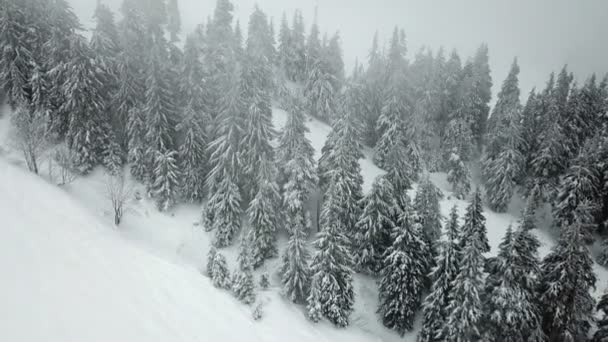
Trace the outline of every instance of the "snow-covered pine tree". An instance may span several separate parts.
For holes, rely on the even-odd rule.
[[[178,150],[180,169],[182,174],[181,183],[181,196],[191,202],[198,202],[203,199],[206,164],[206,134],[200,112],[197,113],[193,101],[190,101],[186,108],[181,122],[177,125],[176,129],[183,137],[183,141]]]
[[[397,221],[401,211],[394,199],[395,193],[394,189],[388,179],[383,176],[379,176],[375,180],[369,193],[363,198],[362,203],[363,208],[360,218],[355,226],[354,245],[355,247],[353,251],[355,265],[358,270],[373,274],[377,274],[381,271],[384,264],[384,258],[386,250],[392,245],[392,240],[391,235],[396,227]]]
[[[243,238],[241,249],[246,252],[239,255],[242,259],[240,261],[240,268],[235,273],[232,282],[232,289],[236,298],[246,304],[252,304],[255,300],[255,284],[253,274],[252,275],[253,269],[251,257],[249,254],[250,250],[248,238]]]
[[[412,183],[416,177],[416,170],[410,163],[410,156],[408,153],[406,145],[403,139],[397,139],[397,140],[386,157],[385,163],[386,177],[392,185],[394,190],[395,198],[398,208],[403,211],[410,206],[411,202],[408,192],[412,188]]]
[[[435,261],[436,265],[430,276],[433,284],[430,294],[426,298],[423,303],[423,324],[417,340],[419,342],[438,342],[443,340],[444,327],[447,323],[448,317],[450,313],[447,309],[453,286],[453,282],[458,273],[459,247],[458,243],[459,233],[459,229],[457,207],[455,206],[451,209],[449,221],[446,224],[445,236],[444,240],[439,241],[438,255]]]
[[[331,116],[335,114],[338,93],[334,86],[335,81],[334,76],[328,71],[329,67],[324,58],[318,58],[310,61],[309,71],[304,88],[304,95],[306,99],[306,103],[309,113],[313,116],[325,122],[330,122],[335,118]]]
[[[118,90],[118,59],[120,51],[120,47],[118,31],[114,21],[114,16],[111,10],[107,6],[100,3],[97,7],[95,12],[96,26],[92,33],[90,44],[91,49],[95,57],[97,65],[102,69],[105,75],[105,82],[103,91],[104,101],[104,108],[101,114],[102,126],[102,158],[101,163],[112,173],[116,173],[122,168],[124,156],[121,143],[124,139],[125,132],[126,127],[121,124],[113,107],[113,98]]]
[[[310,269],[309,265],[310,255],[306,245],[306,239],[310,224],[310,220],[304,208],[304,204],[301,200],[303,196],[302,191],[297,189],[298,183],[293,181],[295,178],[285,185],[284,205],[286,209],[287,228],[289,233],[289,237],[282,261],[281,270],[284,295],[295,303],[301,303],[306,301],[310,285]]]
[[[146,83],[146,89],[144,110],[146,117],[146,127],[145,140],[148,148],[146,152],[147,158],[150,158],[148,162],[152,163],[154,155],[158,152],[164,153],[168,150],[174,151],[175,145],[175,124],[177,117],[177,109],[174,100],[171,96],[170,88],[171,84],[170,79],[170,72],[167,65],[168,61],[167,44],[162,37],[156,37],[148,61],[148,65]],[[153,183],[153,178],[149,180]]]
[[[491,95],[492,81],[490,73],[488,50],[487,44],[482,44],[477,50],[473,58],[472,71],[474,79],[471,91],[474,95],[470,104],[473,113],[471,129],[479,150],[480,150],[483,142],[483,137],[486,132],[486,128],[490,109],[489,103],[492,97]]]
[[[70,40],[70,53],[67,63],[61,66],[69,71],[65,82],[62,86],[62,90],[65,101],[60,109],[69,115],[69,123],[66,137],[69,147],[75,154],[75,167],[82,173],[89,173],[102,159],[104,137],[103,130],[104,122],[102,116],[105,108],[104,89],[106,74],[96,63],[94,56],[85,39],[79,35],[73,35]]]
[[[569,141],[566,130],[564,126],[565,120],[564,116],[570,115],[566,107],[573,77],[564,66],[558,77],[554,85],[552,76],[543,95],[543,124],[544,128],[539,136],[539,147],[532,159],[531,164],[534,176],[536,180],[543,190],[545,198],[552,199],[554,190],[558,183],[559,176],[567,166],[567,154],[565,149],[570,148],[563,143]]]
[[[377,130],[381,135],[375,146],[374,155],[374,161],[379,167],[384,168],[390,151],[404,140],[403,132],[405,129],[403,118],[406,115],[407,107],[402,97],[403,95],[398,83],[389,85],[388,94],[382,108],[381,114],[377,122]],[[414,165],[410,161],[409,165]]]
[[[350,242],[345,233],[347,229],[346,222],[344,218],[344,199],[338,183],[334,180],[330,186],[323,206],[322,221],[322,230],[318,235],[315,244],[316,250],[311,265],[311,271],[312,279],[307,309],[309,318],[316,322],[323,316],[336,326],[343,327],[348,326],[350,314],[353,310],[354,298],[354,290],[352,284],[352,262],[351,252],[349,248]]]
[[[344,233],[352,240],[354,233],[354,228],[360,216],[361,211],[360,202],[362,198],[362,185],[363,181],[361,173],[361,168],[358,160],[362,158],[361,145],[357,128],[350,113],[345,113],[336,122],[328,140],[333,140],[326,143],[327,148],[324,153],[319,162],[319,171],[320,185],[321,189],[336,183],[336,190],[338,195],[341,200],[341,208],[340,221],[341,219],[345,228]]]
[[[597,320],[597,329],[590,341],[593,342],[604,342],[608,341],[608,292],[605,291],[597,305],[596,310],[601,313],[601,318]]]
[[[540,306],[542,310],[542,327],[549,341],[572,341],[585,340],[591,326],[595,301],[590,293],[590,289],[595,287],[596,281],[596,276],[593,271],[593,263],[588,248],[585,243],[583,231],[592,219],[588,202],[582,202],[577,209],[572,224],[561,229],[561,235],[558,243],[543,260],[541,267],[540,285],[538,290]]]
[[[482,254],[490,251],[490,247],[487,236],[486,219],[483,213],[481,194],[478,188],[473,195],[469,204],[466,209],[464,220],[461,230],[460,242],[460,246],[463,250],[467,243],[468,236],[472,236],[474,232],[480,233],[476,237],[479,249]]]
[[[459,271],[452,284],[453,288],[450,293],[450,299],[447,309],[449,316],[443,332],[446,341],[463,342],[479,339],[481,332],[481,327],[483,312],[483,306],[480,296],[484,286],[483,277],[483,272],[485,260],[483,254],[489,248],[485,234],[485,227],[481,223],[485,220],[480,220],[481,215],[478,211],[480,207],[481,195],[476,191],[473,201],[467,210],[460,238],[460,244],[463,245],[458,263]]]
[[[217,252],[214,256],[212,265],[210,273],[212,279],[212,283],[215,287],[225,289],[230,289],[231,285],[231,281],[226,259],[221,253]]]
[[[276,242],[279,220],[280,197],[279,188],[276,182],[276,169],[266,156],[262,155],[260,161],[257,180],[257,192],[249,205],[247,212],[251,226],[252,242],[251,250],[252,266],[255,268],[262,266],[265,260],[276,256],[277,252]]]
[[[293,56],[294,54],[291,36],[291,30],[290,30],[286,15],[287,14],[283,13],[280,26],[278,40],[278,54],[277,58],[278,66],[286,78],[292,81],[294,80],[293,70],[292,65],[294,58]]]
[[[32,72],[32,65],[34,61],[34,52],[29,50],[25,43],[27,38],[27,30],[28,30],[25,10],[25,6],[18,1],[5,1],[0,12],[0,84],[3,91],[7,96],[9,105],[14,109],[21,105],[27,105],[30,101],[28,92],[30,76]]]
[[[518,83],[519,66],[515,60],[507,77],[504,81],[491,117],[487,139],[488,143],[484,152],[482,163],[482,170],[485,182],[486,195],[491,209],[498,212],[506,211],[516,186],[516,182],[521,176],[524,166],[525,160],[520,151],[524,142],[522,138],[520,93]]]
[[[178,0],[168,0],[166,5],[167,7],[167,30],[169,31],[171,42],[175,42],[179,41],[179,35],[181,28],[181,18],[179,9],[178,4]]]
[[[279,184],[283,186],[292,178],[296,176],[290,174],[296,171],[301,178],[298,181],[304,182],[303,187],[307,192],[312,190],[317,184],[314,155],[315,152],[310,140],[304,135],[309,131],[305,124],[305,115],[302,107],[296,102],[290,109],[287,120],[278,140],[278,144],[276,156],[279,173]],[[292,161],[297,162],[300,169],[299,171],[295,165],[288,166]]]
[[[216,247],[225,247],[231,245],[234,238],[241,228],[241,200],[238,186],[234,183],[230,177],[225,177],[217,186],[213,195],[206,205],[206,213],[213,213],[212,220],[205,222],[207,224],[211,224],[211,230],[215,230],[215,238],[214,243]]]
[[[428,246],[434,249],[435,243],[439,240],[441,233],[441,225],[442,217],[440,210],[439,201],[443,198],[443,194],[440,189],[435,186],[431,181],[428,174],[425,174],[419,183],[413,203],[413,208],[417,214],[423,233],[423,237]]]
[[[233,89],[230,95],[226,97],[227,105],[219,118],[220,120],[217,131],[217,138],[209,144],[208,148],[210,157],[209,162],[211,168],[206,181],[210,197],[203,210],[203,221],[207,229],[211,230],[217,227],[223,227],[222,230],[227,229],[223,233],[215,232],[218,238],[220,233],[223,237],[217,241],[220,245],[225,246],[231,243],[234,232],[240,230],[241,197],[237,182],[239,175],[239,139],[242,132],[239,105],[238,89]],[[225,222],[227,212],[231,217]],[[224,211],[223,215],[217,211]]]
[[[144,120],[145,114],[140,107],[134,107],[129,110],[127,131],[128,137],[128,149],[127,160],[130,165],[130,171],[132,176],[137,180],[141,182],[145,182],[148,172],[145,157],[146,146],[145,143],[145,133]]]
[[[306,50],[305,27],[301,11],[297,9],[294,13],[291,30],[291,42],[293,53],[292,57],[293,59],[292,63],[294,79],[292,80],[299,82],[305,81],[307,77],[306,72]]]
[[[425,285],[427,266],[424,255],[426,251],[426,245],[421,235],[421,231],[411,211],[406,211],[401,213],[397,223],[392,233],[393,244],[386,252],[383,265],[379,287],[379,306],[378,311],[385,326],[395,330],[402,336],[413,328],[413,323],[416,313],[420,306]]]
[[[151,177],[154,181],[150,186],[150,191],[154,199],[155,198],[158,210],[162,211],[166,211],[170,209],[174,206],[177,197],[180,184],[180,180],[181,176],[177,161],[178,152],[166,150],[164,153],[156,150],[153,164],[154,168]]]
[[[283,187],[283,207],[285,211],[286,226],[289,233],[289,240],[283,256],[281,269],[284,294],[294,302],[305,302],[310,284],[310,273],[309,264],[310,254],[306,246],[307,233],[310,229],[310,218],[305,206],[307,201],[309,192],[316,181],[316,175],[314,171],[314,161],[312,157],[310,144],[309,140],[304,140],[298,148],[294,147],[292,159],[286,162],[283,170],[287,180]],[[286,129],[282,137],[286,138],[291,130]],[[290,120],[297,121],[293,112]],[[279,154],[286,157],[285,149]],[[305,138],[301,132],[300,140]],[[289,143],[282,146],[289,146]]]
[[[540,318],[533,298],[522,286],[514,262],[517,257],[517,252],[514,247],[514,236],[517,232],[513,233],[510,226],[501,245],[496,269],[501,272],[497,274],[492,274],[492,281],[489,276],[486,280],[486,287],[485,314],[483,334],[485,340],[492,341],[544,341],[544,336],[540,328]]]
[[[213,264],[217,253],[216,247],[210,246],[209,253],[208,251],[207,258],[206,268],[205,271],[206,273],[210,278],[212,275]]]
[[[448,181],[452,186],[453,192],[457,199],[465,199],[468,194],[469,194],[471,185],[470,184],[470,179],[471,177],[470,172],[466,163],[454,150],[450,155],[448,162]]]

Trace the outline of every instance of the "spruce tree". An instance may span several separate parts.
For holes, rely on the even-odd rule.
[[[298,172],[302,171],[302,176],[301,180],[304,184],[304,189],[309,191],[313,189],[317,181],[314,167],[315,163],[314,156],[315,151],[309,139],[304,135],[309,131],[305,124],[305,118],[303,110],[300,105],[294,104],[289,112],[287,122],[283,128],[278,141],[277,154],[276,158],[279,169],[279,184],[282,185],[289,181],[291,172]],[[289,166],[292,161],[297,162],[301,168],[301,170],[294,169],[295,165]]]
[[[127,160],[130,165],[130,170],[131,174],[137,181],[144,182],[147,176],[147,168],[145,156],[146,149],[145,140],[145,133],[144,118],[145,114],[140,107],[134,107],[129,110],[127,131],[128,137],[128,147]]]
[[[421,235],[421,229],[415,221],[411,212],[406,211],[401,214],[396,226],[393,231],[393,245],[386,251],[379,288],[379,306],[378,311],[385,326],[395,330],[402,336],[408,331],[412,331],[415,315],[420,306],[424,289],[427,267],[423,256],[426,250],[425,243]]]
[[[174,206],[179,190],[181,173],[178,166],[177,159],[178,154],[174,151],[168,151],[164,152],[156,151],[153,164],[154,167],[151,178],[153,182],[150,187],[150,192],[155,199],[157,204],[157,208],[161,211],[166,211],[170,209]]]
[[[423,237],[428,246],[433,247],[440,237],[441,233],[441,225],[442,217],[440,211],[439,201],[443,198],[443,194],[431,181],[427,173],[422,179],[418,186],[413,203],[413,208],[417,214],[423,233]]]
[[[67,63],[61,66],[68,70],[66,82],[62,85],[62,90],[65,101],[62,105],[61,110],[69,115],[69,123],[66,138],[70,148],[75,154],[75,167],[82,173],[87,173],[102,160],[104,133],[103,129],[104,121],[102,116],[105,105],[103,89],[107,75],[100,69],[95,60],[92,52],[84,38],[78,35],[73,35],[70,40],[70,54]]]
[[[591,340],[593,342],[604,342],[608,341],[608,292],[605,291],[597,305],[596,310],[601,313],[601,318],[597,322],[597,329],[593,336]]]
[[[307,307],[309,318],[315,322],[324,317],[336,326],[343,327],[348,326],[350,314],[353,310],[354,298],[354,291],[352,283],[352,262],[351,252],[349,248],[350,242],[345,233],[347,228],[344,218],[343,198],[338,184],[334,181],[330,186],[323,208],[322,219],[322,230],[318,235],[315,244],[316,250],[311,265],[311,284],[310,293],[307,300]]]
[[[417,340],[419,342],[438,342],[444,340],[444,327],[447,323],[448,317],[450,313],[447,309],[450,297],[453,287],[453,282],[458,273],[459,247],[458,243],[459,233],[459,229],[457,208],[454,206],[451,211],[449,220],[446,224],[445,239],[439,242],[439,249],[435,267],[430,276],[433,282],[431,291],[424,301],[423,306],[423,324]]]
[[[486,196],[489,201],[490,208],[498,212],[505,212],[513,194],[516,183],[524,167],[524,158],[520,151],[523,143],[522,133],[519,95],[518,78],[519,68],[515,60],[498,96],[497,104],[494,108],[489,125],[488,142],[482,161],[483,172],[486,188]]]
[[[593,264],[588,247],[584,244],[583,231],[591,220],[588,203],[581,203],[577,209],[572,224],[562,228],[559,242],[543,260],[541,268],[540,285],[538,290],[540,303],[542,311],[542,325],[547,338],[552,341],[574,341],[586,339],[593,319],[593,310],[595,302],[589,291],[595,287],[596,277],[593,271]]]
[[[181,195],[188,201],[193,202],[197,202],[202,200],[204,193],[204,177],[206,169],[206,135],[201,116],[195,112],[195,106],[191,101],[186,108],[183,119],[175,129],[183,135],[183,141],[178,150],[180,169],[182,174],[181,185]]]
[[[460,239],[461,251],[459,261],[459,271],[453,282],[447,312],[450,312],[443,334],[446,341],[464,342],[478,339],[481,335],[481,321],[483,313],[483,307],[480,295],[483,290],[483,271],[485,260],[483,254],[489,248],[485,234],[485,228],[481,229],[479,220],[473,219],[481,217],[476,209],[476,202],[481,199],[478,191],[467,211]]]
[[[460,247],[465,248],[468,236],[472,236],[474,232],[479,234],[475,237],[478,239],[477,243],[481,253],[486,253],[490,251],[490,247],[487,236],[486,219],[483,213],[481,194],[479,190],[476,190],[472,197],[470,202],[466,209],[464,221],[461,231],[460,242]]]
[[[354,247],[355,265],[357,269],[363,271],[373,274],[377,274],[382,269],[384,256],[386,251],[391,245],[391,235],[396,226],[400,211],[394,199],[395,191],[388,179],[383,176],[379,176],[375,180],[370,191],[362,200],[363,208],[361,215],[355,227]]]
[[[238,256],[242,256],[240,269],[235,272],[232,282],[232,289],[236,298],[246,304],[252,304],[255,300],[255,285],[253,275],[253,268],[250,253],[251,249],[248,245],[249,243],[247,238],[243,238],[242,243],[241,250],[245,251],[245,253]]]
[[[212,279],[212,283],[215,287],[225,289],[230,289],[231,285],[230,275],[227,264],[226,259],[223,254],[219,253],[215,253],[210,273]]]
[[[280,69],[286,78],[293,81],[294,79],[293,70],[295,69],[292,68],[294,57],[293,58],[294,52],[292,43],[291,32],[287,19],[286,15],[287,14],[283,13],[280,26],[278,38],[278,55],[277,62]]]
[[[489,340],[512,341],[543,341],[544,337],[539,329],[540,321],[533,299],[519,281],[514,260],[517,256],[517,252],[514,248],[514,238],[510,226],[501,245],[497,262],[500,273],[495,275],[491,282],[489,276],[486,280],[487,291],[485,328],[483,334],[485,339]]]
[[[230,177],[225,177],[217,186],[213,195],[206,205],[206,213],[213,213],[212,219],[207,218],[206,224],[210,225],[210,229],[215,231],[215,237],[214,244],[218,247],[225,247],[231,245],[236,234],[240,231],[241,225],[241,200],[238,186],[232,181]]]
[[[258,191],[250,203],[247,213],[251,224],[252,242],[252,266],[256,268],[261,266],[265,260],[274,257],[277,253],[277,248],[276,244],[279,219],[279,211],[280,197],[278,185],[276,183],[276,171],[273,165],[269,162],[265,156],[261,156],[263,162],[258,170],[259,175],[258,180]]]
[[[175,42],[179,40],[178,36],[180,32],[181,26],[181,21],[180,12],[178,6],[178,0],[169,0],[167,3],[167,17],[168,19],[167,28],[170,34],[171,42]]]
[[[310,224],[310,220],[304,211],[303,204],[292,197],[298,197],[297,192],[286,192],[285,198],[287,214],[289,238],[282,260],[281,270],[284,295],[295,303],[302,303],[306,301],[310,287],[311,275],[309,264],[310,254],[306,245],[306,239]]]
[[[26,16],[25,7],[17,1],[4,1],[0,14],[0,84],[3,91],[7,96],[9,105],[14,109],[19,105],[25,105],[29,104],[29,96],[28,92],[30,75],[32,71],[32,65],[34,61],[34,52],[29,50],[25,43],[27,36]]]

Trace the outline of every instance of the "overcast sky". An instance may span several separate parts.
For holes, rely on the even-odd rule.
[[[552,70],[559,70],[566,62],[582,83],[593,72],[604,75],[608,70],[608,0],[602,0],[379,0],[234,0],[236,18],[240,19],[242,27],[246,28],[247,19],[256,3],[270,16],[274,18],[277,31],[283,11],[287,13],[289,19],[296,8],[302,9],[307,28],[313,19],[314,7],[318,5],[318,17],[321,30],[332,32],[339,30],[342,38],[345,62],[349,72],[357,56],[360,60],[366,58],[374,32],[378,30],[382,39],[389,37],[395,24],[405,29],[408,43],[408,56],[411,60],[418,49],[425,44],[434,50],[443,45],[448,51],[456,47],[463,59],[472,54],[480,43],[485,42],[489,45],[490,61],[494,86],[493,95],[497,93],[513,59],[517,55],[521,67],[520,84],[523,97],[533,86],[542,87]],[[179,0],[184,32],[188,32],[212,14],[216,0]],[[92,26],[91,18],[97,0],[69,0],[87,28]],[[117,11],[121,0],[101,0]]]

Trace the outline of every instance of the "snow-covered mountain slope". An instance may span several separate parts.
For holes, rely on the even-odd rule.
[[[257,303],[263,303],[264,317],[259,322],[251,318],[252,307],[239,303],[227,292],[214,288],[207,277],[201,274],[212,235],[200,228],[200,206],[180,205],[169,213],[159,213],[148,199],[132,200],[118,230],[113,225],[110,202],[105,195],[105,175],[99,170],[66,186],[58,187],[48,182],[45,172],[39,177],[29,173],[22,167],[21,156],[11,148],[8,135],[8,122],[6,114],[0,121],[0,266],[4,266],[5,274],[0,281],[0,340],[15,341],[228,341],[239,340],[274,341],[415,341],[415,331],[402,338],[382,326],[376,315],[377,293],[375,280],[358,274],[355,278],[356,302],[350,328],[337,329],[325,322],[314,324],[305,319],[304,308],[290,303],[281,297],[279,277],[276,273],[280,259],[272,259],[258,274],[268,272],[271,276],[271,288],[258,292]],[[515,200],[510,214],[497,214],[486,211],[489,238],[494,253],[509,223],[516,224],[519,207]],[[463,214],[466,202],[453,199],[444,174],[433,174],[433,180],[447,195],[440,205],[445,216],[455,204]],[[330,130],[328,126],[315,120],[309,120],[309,136],[319,156],[325,139]],[[369,157],[361,161],[365,191],[382,171],[373,165]],[[546,255],[554,241],[548,229],[536,231],[542,243],[541,253]],[[608,274],[602,267],[596,266],[599,278],[597,296],[606,285]],[[277,129],[282,127],[286,119],[285,111],[274,109],[274,122]],[[230,268],[234,270],[237,246],[222,250],[228,258]],[[280,244],[284,243],[286,236],[280,236]]]

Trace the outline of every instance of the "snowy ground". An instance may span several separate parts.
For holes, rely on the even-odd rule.
[[[44,174],[42,179],[26,172],[19,154],[11,148],[8,135],[8,122],[6,114],[0,121],[0,215],[3,229],[0,239],[0,264],[8,272],[0,284],[0,339],[10,341],[198,341],[209,340],[228,341],[245,339],[258,341],[415,341],[415,332],[404,338],[382,327],[376,316],[377,292],[374,280],[363,276],[355,276],[356,306],[349,329],[336,329],[327,323],[312,324],[305,317],[303,307],[292,305],[280,296],[279,278],[276,274],[279,259],[272,260],[258,273],[267,272],[271,275],[271,288],[258,293],[258,302],[264,303],[264,318],[256,323],[251,317],[252,308],[238,303],[228,292],[215,289],[200,271],[204,266],[211,236],[199,226],[200,206],[181,205],[169,213],[159,213],[148,199],[131,201],[120,228],[114,228],[110,204],[105,195],[105,177],[101,169],[66,186],[59,187],[49,183]],[[516,224],[521,205],[515,199],[509,214],[486,213],[490,243],[495,251],[509,223]],[[432,180],[446,193],[440,207],[446,218],[451,207],[456,204],[462,214],[467,202],[452,199],[444,174],[432,174]],[[330,127],[311,119],[309,136],[318,156]],[[367,158],[361,161],[365,192],[369,189],[373,179],[383,172]],[[536,231],[542,243],[541,254],[547,254],[555,239],[547,228]],[[596,296],[607,286],[608,274],[604,268],[596,267],[599,278]],[[286,119],[285,111],[274,109],[274,120],[276,128],[281,128]],[[223,251],[234,270],[236,254],[236,246]]]

